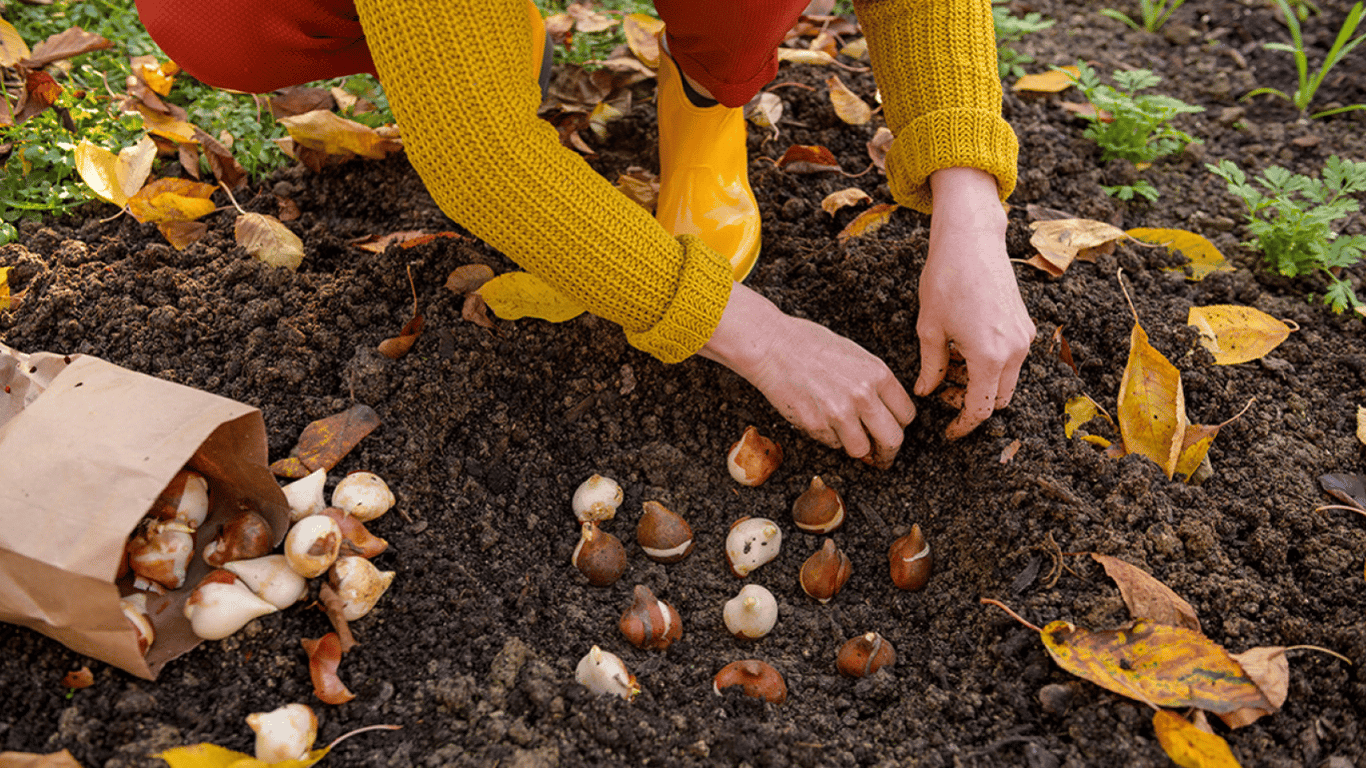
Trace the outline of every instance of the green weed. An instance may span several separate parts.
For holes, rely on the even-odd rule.
[[[1307,55],[1304,48],[1299,18],[1286,0],[1276,0],[1282,11],[1294,45],[1279,43],[1265,43],[1264,48],[1293,54],[1297,69],[1298,85],[1292,96],[1278,89],[1266,87],[1253,90],[1242,98],[1247,99],[1260,95],[1274,95],[1291,102],[1304,114],[1329,71],[1349,53],[1366,39],[1366,34],[1351,38],[1366,11],[1366,3],[1359,2],[1352,8],[1339,31],[1333,44],[1319,70],[1313,74],[1309,72]],[[1315,113],[1309,117],[1315,118],[1355,110],[1366,109],[1366,104],[1356,104]]]
[[[992,10],[995,33],[998,46],[998,71],[1001,78],[1013,77],[1018,78],[1027,73],[1022,65],[1034,62],[1034,57],[1021,53],[1009,45],[1022,39],[1027,34],[1045,30],[1055,25],[1056,21],[1052,19],[1044,19],[1038,12],[1029,12],[1022,18],[1013,15],[1008,6],[997,3],[1005,3],[1010,0],[994,0]]]
[[[1366,161],[1353,162],[1333,156],[1327,161],[1320,180],[1297,174],[1278,166],[1269,167],[1257,181],[1262,190],[1250,184],[1244,171],[1228,159],[1206,167],[1228,183],[1229,192],[1245,201],[1247,227],[1254,238],[1248,243],[1263,253],[1269,266],[1284,276],[1295,277],[1322,272],[1330,284],[1321,299],[1337,313],[1361,305],[1348,281],[1341,276],[1342,270],[1357,264],[1366,252],[1366,235],[1341,236],[1334,229],[1335,223],[1360,209],[1360,203],[1352,197],[1366,191]]]
[[[1135,29],[1143,29],[1153,34],[1162,27],[1174,12],[1184,4],[1185,0],[1140,0],[1140,12],[1141,24],[1122,12],[1112,9],[1104,9],[1099,12],[1103,15],[1120,21]]]

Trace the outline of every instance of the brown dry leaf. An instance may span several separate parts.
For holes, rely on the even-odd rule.
[[[1149,457],[1162,468],[1167,478],[1171,479],[1176,469],[1188,423],[1185,410],[1184,395],[1179,371],[1149,343],[1146,333],[1136,321],[1131,336],[1131,350],[1121,383],[1118,408],[1119,427],[1126,451]]]
[[[1159,742],[1172,761],[1183,768],[1240,768],[1225,739],[1203,730],[1181,716],[1169,710],[1158,710],[1153,717],[1154,732]]]
[[[94,677],[93,673],[88,666],[83,666],[78,670],[74,670],[67,673],[62,679],[61,683],[62,687],[70,689],[82,689],[90,687],[94,684]]]
[[[860,98],[846,87],[837,75],[831,75],[825,82],[829,89],[829,97],[837,116],[844,122],[851,125],[863,125],[870,121],[872,116],[872,109]]]
[[[276,201],[279,208],[277,218],[283,222],[289,222],[299,219],[301,215],[301,211],[298,205],[292,198],[276,195],[275,196]]]
[[[171,245],[178,250],[182,250],[203,238],[208,229],[208,225],[200,221],[192,221],[190,222],[163,222],[156,225],[158,229]]]
[[[1103,110],[1098,111],[1094,105],[1088,102],[1061,102],[1060,105],[1064,110],[1080,117],[1089,118],[1098,118],[1100,122],[1107,123],[1113,122],[1113,117],[1110,113]]]
[[[215,204],[209,199],[216,190],[216,186],[186,179],[164,178],[149,183],[128,199],[127,204],[130,213],[141,223],[153,223],[193,221],[215,210]]]
[[[999,456],[999,463],[1005,464],[1012,460],[1019,450],[1021,446],[1021,442],[1018,438],[1009,443]]]
[[[0,66],[12,68],[20,62],[31,57],[31,52],[22,37],[12,25],[0,18]]]
[[[657,204],[660,185],[655,174],[638,167],[630,167],[625,174],[619,175],[615,187],[633,201],[640,205],[649,212],[653,213]]]
[[[23,65],[31,69],[40,69],[53,62],[68,59],[81,54],[113,47],[113,42],[97,34],[85,31],[80,26],[74,26],[52,36],[34,46],[31,54],[24,60]]]
[[[1024,91],[1050,93],[1058,93],[1072,86],[1075,82],[1073,78],[1079,75],[1079,68],[1073,64],[1041,73],[1027,74],[1019,78],[1012,87],[1017,91]]]
[[[479,288],[478,293],[499,318],[509,320],[532,317],[553,322],[564,322],[572,319],[587,311],[578,301],[564,294],[534,275],[524,272],[511,272],[493,278]]]
[[[1187,324],[1193,326],[1201,333],[1200,343],[1214,356],[1216,365],[1229,365],[1260,359],[1284,341],[1295,328],[1255,308],[1232,305],[1214,305],[1190,308]]]
[[[493,322],[488,316],[488,307],[482,296],[476,292],[466,294],[461,313],[462,319],[488,329],[492,330],[496,327]]]
[[[557,13],[545,18],[544,22],[546,31],[550,37],[558,43],[567,45],[569,36],[574,26],[574,19],[566,13]]]
[[[48,73],[41,71],[28,71],[25,75],[25,89],[26,97],[22,99],[22,105],[12,119],[15,124],[21,123],[45,111],[54,104],[64,90]],[[66,128],[73,133],[76,128],[72,125]]]
[[[1031,258],[1027,263],[1045,270],[1056,277],[1062,274],[1075,259],[1092,259],[1097,250],[1108,246],[1112,248],[1115,241],[1125,236],[1125,232],[1109,224],[1094,220],[1073,218],[1032,222],[1030,226],[1034,231],[1030,243],[1037,249],[1041,262]]]
[[[421,315],[415,315],[409,322],[404,325],[398,336],[385,339],[378,346],[378,352],[391,359],[397,359],[405,355],[411,348],[422,331],[425,321]]]
[[[1274,713],[1283,705],[1288,695],[1289,679],[1289,667],[1285,647],[1257,647],[1232,656],[1239,664],[1247,676],[1259,687],[1273,709],[1250,708],[1221,715],[1222,719],[1229,728],[1238,728],[1251,723],[1265,715]]]
[[[372,253],[383,253],[390,246],[396,244],[403,244],[429,235],[424,230],[404,230],[390,233],[382,236],[370,235],[350,241],[349,244]]]
[[[858,216],[837,234],[837,241],[842,243],[851,237],[858,237],[874,233],[888,222],[891,216],[900,206],[896,204],[880,204],[872,207]]]
[[[234,157],[225,145],[202,130],[196,127],[194,137],[203,151],[214,177],[230,189],[236,190],[246,185],[247,171]]]
[[[272,93],[269,98],[269,105],[272,116],[277,119],[304,114],[315,110],[332,111],[337,105],[334,97],[329,89],[317,87],[301,86],[291,86]]]
[[[1235,268],[1228,264],[1225,258],[1215,245],[1203,236],[1185,230],[1171,229],[1136,228],[1126,231],[1128,235],[1138,241],[1165,246],[1190,260],[1187,264],[1169,269],[1168,271],[1186,271],[1188,280],[1193,282],[1202,280],[1213,272],[1232,272]]]
[[[1049,352],[1052,352],[1054,345],[1057,345],[1059,359],[1070,367],[1074,374],[1079,374],[1079,370],[1073,359],[1070,348],[1070,345],[1063,333],[1063,326],[1059,325],[1055,330],[1050,343]]]
[[[1068,400],[1064,407],[1067,418],[1064,428],[1065,436],[1070,440],[1077,429],[1098,416],[1102,416],[1113,427],[1114,423],[1109,414],[1098,404],[1086,395],[1078,395]]]
[[[344,156],[357,155],[371,159],[382,159],[389,153],[402,148],[398,142],[384,138],[367,126],[341,117],[330,111],[315,110],[303,114],[279,119],[298,146],[332,155]]]
[[[777,162],[777,167],[790,173],[802,174],[807,173],[842,172],[838,162],[831,151],[826,147],[818,145],[797,145],[793,144]]]
[[[277,476],[296,479],[304,477],[318,469],[330,470],[366,436],[381,423],[378,414],[369,406],[358,404],[344,412],[310,423],[303,431],[290,457],[272,463],[269,468]]]
[[[873,137],[867,144],[867,148],[870,158],[880,171],[885,172],[886,157],[894,142],[894,134],[885,126],[880,126]]]
[[[274,216],[254,213],[245,213],[238,216],[234,229],[236,242],[251,256],[272,266],[296,270],[304,257],[302,240]]]
[[[823,51],[816,51],[783,47],[778,49],[777,53],[779,62],[786,62],[798,65],[809,65],[824,66],[834,64],[835,60],[831,55]]]
[[[871,197],[861,189],[856,187],[850,187],[829,194],[821,201],[821,209],[832,216],[841,208],[865,202],[871,202]]]
[[[201,178],[199,163],[200,156],[199,149],[195,144],[185,143],[174,145],[178,159],[182,167],[190,176],[196,180],[200,180]]]
[[[574,21],[575,29],[580,32],[587,33],[601,32],[616,26],[621,21],[607,14],[598,11],[588,5],[580,3],[572,3],[564,10]]]
[[[484,264],[468,264],[455,268],[449,275],[444,287],[455,293],[464,295],[476,291],[484,284],[494,277],[494,272],[490,267]]]
[[[64,749],[62,751],[47,754],[27,753],[8,751],[0,752],[0,767],[7,768],[83,768],[80,764],[68,750]]]
[[[758,94],[745,106],[743,114],[750,122],[759,127],[773,129],[773,138],[778,137],[779,131],[776,124],[781,120],[784,108],[781,98],[774,93],[765,91]]]
[[[337,674],[342,652],[338,635],[334,632],[325,635],[317,640],[302,638],[301,643],[309,658],[310,675],[314,686],[314,693],[317,698],[327,704],[342,704],[355,698],[354,694],[348,690]]]
[[[640,13],[633,13],[625,16],[623,20],[623,29],[629,48],[639,61],[651,68],[658,68],[660,60],[660,51],[657,36],[664,28],[663,22],[649,15]]]
[[[1193,607],[1164,584],[1145,571],[1119,558],[1092,552],[1091,557],[1103,566],[1106,572],[1117,585],[1132,617],[1150,619],[1164,625],[1183,627],[1200,633],[1201,629],[1199,620]]]

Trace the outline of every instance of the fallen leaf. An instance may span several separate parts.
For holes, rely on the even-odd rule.
[[[76,168],[82,179],[97,197],[122,208],[141,187],[150,173],[156,154],[156,144],[145,135],[136,145],[124,148],[116,155],[108,150],[83,140],[77,145],[74,154]]]
[[[832,216],[841,208],[863,202],[871,202],[871,197],[861,189],[856,187],[851,187],[828,194],[821,202],[821,209]]]
[[[1085,395],[1079,395],[1068,400],[1064,407],[1067,418],[1064,428],[1065,436],[1070,439],[1078,428],[1098,416],[1103,416],[1105,420],[1114,426],[1114,422],[1108,413],[1092,399]]]
[[[173,77],[166,72],[153,56],[141,56],[133,58],[132,69],[136,76],[143,80],[151,90],[160,96],[167,96],[173,85]]]
[[[1150,619],[1161,624],[1186,628],[1197,632],[1201,631],[1200,622],[1193,607],[1164,584],[1145,571],[1123,560],[1108,555],[1092,552],[1091,557],[1103,566],[1107,574],[1117,585],[1132,617]]]
[[[16,29],[9,23],[0,18],[0,66],[12,68],[21,61],[31,57],[31,51]]]
[[[1232,656],[1239,664],[1245,673],[1259,688],[1271,706],[1269,710],[1255,707],[1219,715],[1229,728],[1239,728],[1254,722],[1261,717],[1275,712],[1283,705],[1288,695],[1289,679],[1289,666],[1285,647],[1257,647]]]
[[[1188,482],[1194,477],[1197,470],[1204,461],[1212,442],[1217,435],[1222,425],[1187,425],[1182,438],[1180,452],[1175,468],[1174,473],[1184,475]]]
[[[1200,343],[1214,356],[1216,365],[1229,365],[1256,360],[1266,355],[1284,341],[1295,328],[1255,308],[1232,305],[1213,305],[1201,307],[1193,307],[1189,310],[1187,323],[1200,331]]]
[[[544,23],[547,34],[554,40],[568,46],[568,39],[574,26],[574,20],[566,13],[557,13],[545,18]]]
[[[888,222],[891,216],[900,206],[896,204],[880,204],[872,207],[862,213],[841,230],[837,235],[837,241],[842,243],[851,237],[858,237],[874,233]]]
[[[866,38],[860,37],[853,40],[840,49],[840,54],[853,59],[862,59],[868,56],[868,47]]]
[[[838,172],[842,171],[832,152],[826,147],[818,145],[791,145],[777,162],[777,167],[790,173],[809,173]]]
[[[381,423],[378,414],[369,406],[358,404],[345,411],[313,422],[305,427],[290,457],[272,463],[269,468],[277,476],[295,479],[302,478],[319,469],[329,471],[365,437]]]
[[[665,27],[663,22],[647,14],[633,13],[623,17],[623,30],[630,50],[642,63],[651,68],[658,68],[660,60],[660,52],[657,35]]]
[[[1030,241],[1042,259],[1041,264],[1032,259],[1027,263],[1045,270],[1056,277],[1062,274],[1075,259],[1091,260],[1096,249],[1102,248],[1125,236],[1124,231],[1106,223],[1087,219],[1058,219],[1034,222],[1029,225],[1034,231]],[[1045,264],[1051,268],[1040,265]]]
[[[366,251],[373,253],[383,253],[392,245],[397,244],[401,245],[428,236],[428,232],[421,230],[407,230],[394,232],[379,236],[371,235],[349,241],[349,244]]]
[[[494,277],[494,272],[489,266],[482,264],[468,264],[455,268],[449,275],[444,287],[455,293],[464,295],[476,291],[484,284]]]
[[[274,216],[254,213],[245,213],[238,216],[234,228],[235,240],[249,255],[273,266],[296,270],[300,265],[304,256],[302,240]]]
[[[418,301],[410,263],[407,272],[408,278],[412,292],[413,304],[413,316],[402,328],[398,336],[385,339],[378,346],[378,352],[391,359],[398,359],[409,351],[422,331],[425,321],[418,309]]]
[[[1118,408],[1118,423],[1126,452],[1147,456],[1158,464],[1170,480],[1175,471],[1187,425],[1184,397],[1179,371],[1149,343],[1146,333],[1136,321],[1131,334],[1131,350],[1121,383]]]
[[[322,152],[331,155],[357,155],[371,159],[383,159],[387,154],[401,148],[400,144],[377,134],[375,130],[363,124],[343,118],[330,111],[316,110],[297,115],[279,119],[298,146]]]
[[[316,640],[302,638],[300,642],[309,657],[310,674],[314,687],[314,693],[317,698],[327,704],[342,704],[355,698],[354,694],[347,689],[338,676],[341,653],[340,641],[337,634],[333,631]]]
[[[844,122],[851,125],[863,125],[870,121],[872,116],[872,110],[865,102],[846,87],[837,75],[831,75],[825,82],[829,89],[829,97],[837,116]]]
[[[1070,367],[1074,374],[1079,374],[1079,370],[1073,359],[1068,341],[1063,334],[1063,325],[1056,328],[1051,341],[1049,351],[1052,352],[1054,342],[1058,345],[1059,352],[1058,353],[1059,359]]]
[[[296,220],[300,218],[302,214],[298,205],[292,198],[276,195],[275,198],[279,208],[277,218],[283,222],[288,222]]]
[[[7,311],[11,308],[13,302],[8,281],[8,274],[14,267],[0,267],[0,312]]]
[[[21,123],[43,112],[54,104],[64,90],[48,73],[41,71],[28,71],[25,76],[25,90],[28,96],[23,101],[23,106],[13,115],[13,120],[16,124]],[[74,131],[74,127],[68,129]]]
[[[886,157],[894,142],[894,134],[885,126],[880,126],[872,139],[867,142],[867,148],[871,160],[879,170],[885,172]]]
[[[1217,735],[1202,730],[1181,716],[1168,710],[1159,710],[1154,714],[1153,725],[1157,739],[1172,761],[1183,768],[1240,768],[1226,741]]]
[[[86,31],[77,25],[55,34],[36,45],[22,63],[30,69],[40,69],[55,61],[68,59],[84,53],[112,48],[114,43],[100,35]]]
[[[197,219],[214,211],[216,207],[210,198],[217,188],[213,185],[177,178],[163,178],[146,185],[127,200],[127,206],[131,215],[141,223],[183,222]]]
[[[1356,435],[1359,442],[1366,446],[1366,407],[1358,406],[1356,414]],[[3,276],[0,276],[0,288],[3,288]],[[0,301],[3,301],[3,294],[0,294]],[[0,309],[4,308],[0,303]]]
[[[94,684],[94,677],[92,672],[88,666],[84,666],[77,670],[68,672],[62,679],[61,683],[63,688],[76,689],[82,689],[90,687]]]
[[[277,119],[304,114],[315,110],[332,111],[337,105],[334,97],[330,89],[305,86],[291,86],[272,93],[269,98],[269,106],[273,117]]]
[[[209,743],[200,743],[193,745],[168,749],[155,756],[163,760],[172,768],[308,768],[323,759],[329,753],[329,747],[312,750],[304,759],[283,761],[267,764],[255,759],[250,755],[234,751]]]
[[[615,188],[646,210],[653,214],[657,203],[659,191],[659,182],[653,174],[638,168],[632,168],[626,173],[618,176]]]
[[[1044,645],[1057,664],[1065,670],[1118,694],[1163,707],[1194,707],[1216,713],[1233,712],[1246,707],[1267,707],[1269,703],[1258,687],[1226,651],[1200,633],[1186,628],[1162,625],[1147,619],[1140,619],[1115,630],[1091,631],[1064,621],[1052,622],[1040,632]]]
[[[577,3],[572,3],[564,10],[574,21],[576,30],[585,33],[592,33],[604,31],[616,25],[621,22],[604,13],[596,11],[585,4]]]
[[[999,456],[999,463],[1004,464],[1010,462],[1020,449],[1022,443],[1018,438],[1009,443]]]
[[[1017,79],[1012,89],[1022,91],[1053,93],[1061,92],[1075,83],[1074,78],[1079,75],[1079,69],[1075,64],[1040,73],[1027,74]]]
[[[1066,111],[1083,118],[1093,118],[1105,123],[1109,123],[1113,122],[1113,117],[1110,113],[1103,110],[1098,111],[1094,105],[1089,102],[1062,102],[1058,105]]]
[[[190,245],[202,239],[208,230],[207,223],[199,221],[191,222],[164,222],[157,224],[157,228],[170,244],[178,250],[183,250]]]
[[[781,98],[774,93],[765,91],[758,94],[744,107],[744,115],[750,122],[759,127],[773,129],[775,139],[778,133],[777,124],[782,116],[784,107]]]
[[[1168,271],[1188,271],[1187,279],[1194,282],[1202,280],[1210,274],[1216,272],[1232,272],[1235,268],[1228,264],[1225,258],[1213,243],[1199,234],[1179,229],[1134,228],[1127,231],[1128,235],[1139,241],[1165,246],[1190,260],[1187,264],[1172,268]]]
[[[511,272],[493,278],[478,289],[478,293],[499,318],[509,320],[531,317],[554,322],[563,322],[574,318],[586,311],[580,303],[556,289],[534,275],[524,272]]]
[[[777,54],[779,62],[785,62],[797,65],[811,65],[824,66],[834,64],[836,60],[825,51],[815,51],[803,49],[779,48]]]
[[[62,751],[46,754],[6,751],[0,753],[0,765],[4,768],[82,768],[68,750],[63,749]]]
[[[247,179],[247,171],[233,156],[228,148],[223,143],[196,127],[194,137],[204,153],[214,177],[233,191],[245,186]]]
[[[196,126],[181,118],[161,113],[139,102],[136,106],[136,111],[143,117],[144,125],[147,131],[167,139],[175,143],[193,143],[195,139]]]
[[[607,136],[607,123],[622,117],[625,113],[605,100],[595,105],[589,116],[589,128],[599,140],[605,140]]]

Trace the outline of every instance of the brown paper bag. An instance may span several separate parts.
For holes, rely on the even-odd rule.
[[[135,633],[121,612],[119,597],[131,590],[128,577],[116,583],[127,538],[177,471],[187,466],[205,475],[210,485],[210,517],[196,533],[196,552],[201,553],[228,515],[245,503],[258,510],[272,524],[277,545],[288,528],[288,504],[268,468],[264,421],[258,409],[212,394],[137,373],[89,356],[25,355],[0,344],[0,620],[33,628],[79,652],[152,680],[166,663],[199,644],[182,613],[184,601],[208,568],[196,553],[184,588],[147,599],[157,638],[145,657],[138,651]]]

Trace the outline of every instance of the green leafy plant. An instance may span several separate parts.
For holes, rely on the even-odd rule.
[[[1020,41],[1027,34],[1045,30],[1055,25],[1056,21],[1052,19],[1045,19],[1038,12],[1029,12],[1023,17],[1014,16],[1008,6],[1001,4],[1009,0],[995,0],[992,10],[995,34],[998,45],[998,69],[1000,78],[1013,77],[1018,78],[1027,73],[1022,65],[1034,62],[1034,57],[1019,52],[1008,44]]]
[[[1337,155],[1327,161],[1320,180],[1297,174],[1278,166],[1268,167],[1257,181],[1262,190],[1252,185],[1242,169],[1228,159],[1205,167],[1227,182],[1230,193],[1244,200],[1248,228],[1253,237],[1249,244],[1263,253],[1269,266],[1288,278],[1322,272],[1330,283],[1321,299],[1336,312],[1361,305],[1348,281],[1340,275],[1343,270],[1358,263],[1366,251],[1366,235],[1340,236],[1334,229],[1335,223],[1361,208],[1354,196],[1366,191],[1366,161],[1341,160]]]
[[[1155,202],[1160,195],[1157,189],[1145,180],[1140,179],[1131,184],[1125,185],[1105,186],[1101,187],[1107,194],[1123,201],[1131,201],[1136,195],[1146,199],[1150,202]]]
[[[1264,49],[1293,53],[1298,77],[1298,85],[1292,96],[1278,89],[1266,87],[1252,90],[1243,99],[1247,99],[1260,95],[1276,95],[1292,103],[1302,112],[1306,112],[1316,93],[1328,73],[1349,53],[1366,39],[1366,33],[1352,38],[1366,10],[1366,2],[1359,2],[1354,5],[1338,32],[1335,40],[1317,73],[1310,73],[1298,15],[1286,0],[1276,0],[1282,11],[1294,45],[1282,43],[1265,43]],[[1355,110],[1366,109],[1366,104],[1354,104],[1309,115],[1314,118]]]
[[[1184,4],[1185,0],[1140,0],[1140,12],[1141,24],[1122,12],[1112,9],[1104,9],[1099,12],[1103,15],[1118,20],[1135,29],[1141,29],[1153,33],[1162,27],[1174,12]]]

